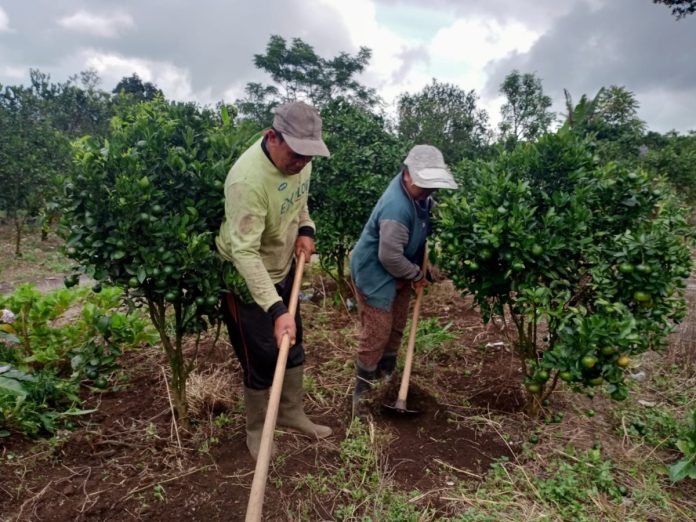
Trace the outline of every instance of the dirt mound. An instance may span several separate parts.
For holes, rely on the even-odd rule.
[[[504,440],[484,426],[474,427],[462,416],[447,406],[442,404],[424,388],[416,384],[410,384],[407,399],[407,407],[415,413],[403,413],[389,407],[395,404],[401,380],[396,379],[375,388],[370,397],[369,408],[371,419],[375,424],[388,429],[393,434],[393,441],[389,447],[386,466],[393,474],[394,480],[405,489],[418,489],[442,486],[449,480],[447,473],[440,473],[441,469],[461,475],[479,476],[485,472],[492,462],[503,456],[512,456],[510,448]]]

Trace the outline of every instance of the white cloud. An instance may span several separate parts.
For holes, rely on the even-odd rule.
[[[117,36],[121,29],[127,29],[134,26],[134,22],[131,16],[125,13],[116,13],[109,16],[105,16],[94,14],[81,10],[71,15],[64,17],[58,20],[58,24],[67,29],[92,35],[107,38],[113,38]]]
[[[7,32],[11,31],[9,23],[9,18],[7,14],[1,6],[0,7],[0,33],[3,32]]]
[[[21,80],[26,78],[30,67],[4,66],[0,68],[0,76],[15,80]]]
[[[514,53],[526,53],[539,37],[539,33],[518,22],[500,22],[494,19],[474,18],[455,18],[443,16],[443,12],[425,9],[412,12],[401,28],[387,26],[391,17],[400,17],[399,13],[382,11],[381,20],[373,0],[356,0],[349,2],[334,0],[319,0],[324,4],[332,7],[346,26],[356,47],[363,45],[373,49],[373,55],[368,69],[362,78],[365,83],[376,88],[387,103],[389,112],[393,112],[396,98],[404,92],[414,93],[420,91],[435,78],[441,82],[452,83],[466,90],[475,89],[480,95],[488,77],[486,68],[489,63]],[[493,124],[497,123],[497,114],[502,99],[497,96],[492,99],[482,99],[480,106],[488,111]],[[421,23],[432,30],[418,32],[410,29],[407,23],[413,24],[419,12],[423,18]]]
[[[398,55],[405,49],[418,43],[399,36],[389,28],[378,23],[376,16],[375,3],[371,0],[355,0],[348,2],[341,0],[318,0],[324,4],[330,6],[338,12],[338,17],[347,28],[352,42],[356,49],[361,46],[366,46],[373,51],[367,74],[374,84],[388,83],[392,74],[400,65]]]
[[[517,22],[502,24],[494,20],[474,19],[458,19],[452,25],[439,31],[432,40],[429,46],[430,55],[435,57],[432,68],[439,80],[455,82],[467,89],[483,90],[487,77],[485,68],[489,62],[502,58],[513,53],[526,53],[538,38],[538,34]]]
[[[167,98],[179,100],[197,100],[205,104],[214,102],[210,88],[197,92],[193,91],[190,71],[168,62],[150,60],[134,57],[127,57],[112,53],[105,53],[95,50],[86,50],[81,53],[80,61],[84,70],[90,68],[97,71],[106,85],[116,85],[124,76],[131,76],[134,72],[145,82],[151,82],[161,89]]]
[[[342,22],[347,28],[352,42],[355,47],[365,46],[371,49],[373,53],[369,65],[362,78],[366,85],[376,88],[385,101],[390,105],[400,93],[421,89],[431,78],[421,65],[427,61],[427,54],[421,59],[408,63],[405,58],[411,52],[423,46],[422,40],[403,36],[378,21],[374,0],[355,0],[348,2],[341,0],[318,0],[323,4],[334,8]]]

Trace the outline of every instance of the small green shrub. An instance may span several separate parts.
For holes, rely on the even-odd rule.
[[[693,410],[690,423],[691,425],[679,439],[676,443],[676,445],[683,455],[681,459],[669,467],[669,474],[672,481],[676,482],[687,478],[696,479],[696,410]]]
[[[118,369],[118,358],[124,348],[156,342],[156,334],[138,314],[123,314],[112,310],[123,292],[117,288],[104,288],[99,295],[83,288],[60,289],[43,295],[32,285],[20,285],[11,295],[0,297],[0,307],[14,311],[13,324],[4,323],[0,338],[0,435],[9,435],[11,430],[33,436],[43,432],[53,432],[62,425],[69,426],[71,416],[84,413],[79,407],[81,400],[79,396],[80,384],[86,382],[97,388],[107,388],[109,376]]]

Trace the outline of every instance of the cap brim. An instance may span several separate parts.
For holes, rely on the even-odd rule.
[[[293,151],[298,154],[305,156],[317,156],[330,157],[330,153],[325,143],[321,140],[299,139],[283,133],[283,137]]]
[[[421,188],[432,189],[456,189],[458,186],[452,175],[448,170],[440,168],[426,168],[418,171],[415,175],[412,172],[411,176],[413,184]]]

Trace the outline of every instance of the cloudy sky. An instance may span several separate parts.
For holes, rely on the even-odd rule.
[[[499,120],[499,84],[512,69],[539,75],[558,112],[563,108],[563,89],[567,88],[576,100],[584,93],[594,95],[601,86],[622,85],[635,93],[641,105],[639,115],[656,131],[696,129],[696,14],[676,22],[667,8],[645,0],[319,0],[0,0],[0,84],[26,83],[29,68],[38,68],[59,82],[84,69],[95,68],[103,79],[102,88],[111,90],[120,78],[136,72],[142,79],[154,82],[168,97],[210,103],[223,99],[233,101],[241,96],[247,81],[269,81],[253,64],[253,54],[263,52],[271,34],[301,38],[327,59],[343,51],[354,54],[361,45],[373,49],[372,63],[360,80],[379,91],[389,108],[400,93],[419,91],[434,78],[477,91],[493,122]]]

